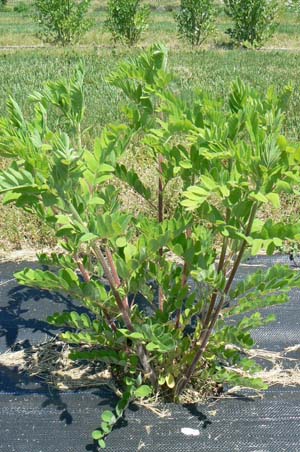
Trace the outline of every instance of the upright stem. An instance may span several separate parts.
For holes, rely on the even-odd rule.
[[[184,263],[182,275],[182,279],[181,284],[183,289],[187,284],[188,278],[188,264],[186,260],[185,259]],[[176,315],[176,317],[175,328],[179,328],[180,318],[180,313],[181,313],[180,309],[178,309]],[[186,233],[186,237],[188,240],[191,236],[192,232],[191,228],[187,228]]]
[[[131,320],[130,315],[130,311],[129,306],[127,306],[122,299],[120,293],[116,287],[114,278],[111,271],[101,250],[99,246],[95,243],[90,247],[101,264],[105,275],[109,283],[119,309],[124,321],[126,328],[133,333],[134,329]],[[150,363],[148,355],[146,350],[143,344],[137,344],[137,355],[144,370],[146,376],[150,378],[151,384],[155,387],[157,383],[157,378],[155,372]],[[77,221],[83,225],[83,221],[71,202],[66,200],[70,209]]]
[[[104,256],[100,248],[95,244],[92,249],[99,260],[103,268],[104,272],[116,301],[123,318],[126,327],[129,331],[134,332],[134,328],[132,324],[130,316],[128,307],[125,306],[123,301],[117,288],[116,288],[114,279],[107,264]],[[155,373],[153,369],[150,364],[148,355],[146,350],[143,344],[137,344],[137,354],[139,358],[141,364],[145,372],[145,375],[149,377],[152,385],[155,386],[157,382],[157,378]]]
[[[247,241],[245,239],[242,244],[239,252],[229,276],[224,292],[226,294],[228,294],[235,276],[240,264],[244,254],[247,245]],[[255,204],[253,204],[247,227],[245,231],[245,235],[248,236],[250,235],[255,217],[257,211],[258,205],[256,202]]]
[[[158,189],[158,223],[162,223],[164,219],[164,213],[163,192],[163,186],[162,169],[163,157],[160,153],[158,159],[158,170],[159,174]],[[158,289],[158,300],[159,308],[162,312],[163,311],[164,303],[164,295],[161,286],[159,286]],[[162,247],[159,251],[159,254],[162,258],[163,252]]]
[[[88,272],[85,268],[82,261],[81,260],[78,256],[75,256],[75,259],[79,269],[85,282],[88,283],[90,282],[91,278],[90,279],[90,275]],[[102,306],[101,308],[103,312],[105,317],[108,324],[115,333],[117,330],[117,328],[114,321],[111,318],[106,309]]]
[[[225,297],[223,296],[219,304],[219,305],[214,314],[209,327],[204,334],[199,348],[196,353],[192,362],[182,379],[180,381],[177,387],[177,396],[181,395],[180,394],[186,386],[194,372],[199,361],[202,357],[207,345],[217,319],[224,303]]]
[[[114,278],[110,269],[101,250],[95,243],[92,247],[95,255],[100,262],[104,271],[104,274],[108,281],[111,289],[124,320],[126,327],[129,331],[133,331],[133,328],[129,313],[129,311],[124,304],[117,288],[116,287]]]
[[[210,337],[216,322],[223,306],[232,283],[238,269],[248,242],[245,239],[242,244],[239,252],[231,272],[222,296],[218,306],[216,310],[213,315],[208,328],[200,337],[201,342],[198,350],[197,351],[191,364],[188,368],[183,378],[179,381],[176,392],[178,397],[186,386],[194,372],[199,361],[202,357],[205,351]],[[255,203],[252,208],[248,223],[245,231],[245,235],[248,236],[251,232],[257,209],[257,204]]]
[[[212,294],[211,299],[207,313],[204,320],[203,327],[201,332],[201,336],[203,336],[207,330],[211,317],[213,310],[214,310],[218,294],[218,292],[216,289]]]
[[[91,278],[88,272],[85,268],[82,261],[81,260],[78,256],[75,256],[75,259],[79,269],[85,282],[89,283]]]
[[[113,259],[112,254],[109,247],[107,246],[106,245],[105,250],[106,254],[112,273],[116,286],[119,287],[121,284],[121,282],[118,275]]]
[[[119,278],[115,264],[113,260],[113,257],[111,252],[108,246],[105,249],[106,254],[111,271],[116,287],[117,288],[119,288],[121,284],[120,278]],[[127,309],[129,308],[128,297],[126,296],[122,301],[124,307]]]
[[[205,319],[203,325],[203,333],[206,333],[205,332],[208,327],[213,310],[214,310],[218,294],[218,290],[215,290],[212,295],[207,314],[206,313]],[[225,262],[227,249],[228,245],[228,237],[223,237],[223,242],[219,261],[217,271],[219,273],[223,270]],[[227,225],[230,219],[230,209],[226,208],[226,223]]]

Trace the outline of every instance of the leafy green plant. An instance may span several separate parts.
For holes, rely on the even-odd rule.
[[[141,5],[141,0],[110,0],[108,4],[108,16],[105,22],[105,26],[111,33],[114,41],[120,41],[124,42],[128,45],[131,46],[138,42],[143,32],[148,28],[148,24],[150,13],[150,7],[147,5]]]
[[[175,16],[175,19],[177,23],[178,32],[180,37],[187,40],[191,45],[196,46],[201,45],[215,29],[216,7],[215,9],[214,0],[181,0],[180,6],[179,10]]]
[[[290,0],[286,2],[286,8],[290,11],[295,14],[297,19],[299,20],[300,16],[300,1],[298,0]]]
[[[26,3],[22,1],[18,3],[14,6],[14,11],[21,14],[24,14],[29,12],[31,8],[31,6]]]
[[[225,12],[233,22],[233,28],[229,28],[227,32],[235,43],[248,46],[260,48],[274,33],[277,25],[275,20],[279,10],[279,4],[277,0],[224,0]]]
[[[1,10],[5,11],[6,9],[7,3],[8,5],[8,0],[1,0],[0,5],[0,10]]]
[[[92,24],[91,20],[86,17],[91,1],[92,0],[34,0],[34,6],[36,13],[35,18],[40,27],[40,31],[39,36],[46,42],[57,44],[64,46],[78,42],[83,35],[88,31]]]
[[[82,124],[85,112],[84,71],[80,66],[71,79],[48,83],[42,92],[35,92],[30,97],[35,113],[31,119],[26,119],[16,101],[11,98],[7,102],[8,115],[0,121],[0,154],[13,162],[0,175],[0,193],[4,196],[3,201],[35,214],[54,231],[65,252],[39,256],[39,261],[57,270],[26,269],[15,274],[19,283],[52,291],[63,291],[79,301],[89,310],[89,314],[80,314],[76,311],[54,314],[48,321],[58,326],[67,327],[61,338],[72,345],[71,358],[105,362],[116,377],[121,396],[114,410],[102,413],[101,425],[92,434],[100,447],[105,447],[105,439],[131,401],[158,393],[166,400],[180,402],[187,389],[199,392],[206,388],[213,392],[224,383],[259,389],[267,387],[255,374],[260,367],[245,354],[254,344],[250,331],[273,320],[273,316],[265,317],[255,310],[288,301],[288,290],[300,286],[300,275],[287,266],[277,265],[266,271],[257,271],[233,286],[233,282],[246,251],[254,255],[265,249],[270,255],[287,240],[294,242],[300,238],[300,224],[285,224],[259,220],[259,211],[269,204],[280,209],[280,192],[291,192],[299,182],[298,168],[300,159],[299,149],[290,145],[281,134],[284,112],[292,89],[288,86],[279,96],[271,87],[264,96],[239,81],[234,83],[226,99],[221,101],[199,91],[187,99],[173,90],[173,77],[167,67],[167,50],[163,46],[157,45],[133,59],[126,61],[110,76],[109,82],[127,97],[123,109],[124,123],[107,125],[91,150],[85,146]],[[142,141],[148,150],[157,189],[151,191],[136,172],[121,163],[128,146],[137,147]],[[126,210],[120,205],[120,183],[125,184],[146,202],[154,212],[151,217]],[[165,208],[165,190],[172,181],[182,188],[180,201],[167,216]],[[48,124],[48,113],[54,109],[59,120],[54,130]]]

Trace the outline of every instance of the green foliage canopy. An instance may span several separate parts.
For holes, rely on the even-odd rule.
[[[91,20],[86,17],[91,1],[92,0],[34,0],[35,18],[40,27],[39,36],[46,42],[53,44],[58,44],[64,46],[77,43],[87,30],[88,31],[92,24]]]
[[[277,0],[224,0],[225,12],[233,21],[233,28],[229,28],[227,32],[236,44],[259,48],[273,35],[277,25],[275,21],[279,10],[279,4]]]

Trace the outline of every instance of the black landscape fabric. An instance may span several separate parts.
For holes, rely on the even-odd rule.
[[[279,386],[268,389],[262,399],[243,396],[221,400],[206,405],[182,406],[168,405],[169,415],[161,419],[149,411],[133,406],[127,411],[124,419],[107,439],[107,450],[113,452],[132,452],[136,451],[167,452],[212,451],[219,452],[300,452],[300,387],[285,388]],[[114,406],[115,398],[110,392],[103,389],[73,392],[58,392],[37,381],[6,368],[0,366],[0,450],[7,452],[80,452],[97,450],[90,438],[90,432],[98,427],[102,411]],[[80,309],[73,301],[64,296],[18,286],[12,273],[32,264],[0,264],[0,353],[17,346],[29,347],[55,335],[60,331],[45,322],[47,316],[58,311]],[[300,343],[299,331],[300,313],[300,291],[292,291],[290,303],[263,310],[265,315],[276,313],[277,322],[254,331],[257,347],[277,351]],[[276,263],[289,263],[288,257],[277,256],[256,258],[243,265],[238,278],[260,268],[267,268]],[[197,436],[186,435],[181,431],[187,427]],[[299,351],[292,354],[292,358],[300,358]]]

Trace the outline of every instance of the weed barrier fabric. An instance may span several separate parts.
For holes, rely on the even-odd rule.
[[[0,264],[0,353],[4,352],[9,348],[14,348],[18,343],[22,342],[22,347],[29,347],[35,344],[43,342],[59,333],[59,329],[47,323],[46,318],[56,312],[76,310],[79,312],[85,312],[85,308],[80,308],[74,301],[64,295],[51,292],[18,285],[13,276],[14,273],[20,271],[26,267],[37,268],[37,264],[31,263],[8,263]]]
[[[134,452],[139,450],[161,452],[190,452],[201,451],[230,452],[234,451],[245,452],[298,452],[300,448],[299,428],[300,414],[300,391],[292,390],[269,390],[262,400],[242,399],[231,399],[218,402],[214,406],[182,407],[170,405],[171,415],[161,419],[147,410],[131,408],[127,411],[124,419],[107,439],[107,450],[113,452]],[[20,396],[2,394],[0,400],[1,432],[0,451],[19,452],[80,452],[97,450],[90,440],[90,431],[97,427],[101,412],[111,406],[112,396],[108,393],[97,391],[82,393],[64,393],[50,396],[33,394]],[[182,428],[189,428],[199,432],[199,436],[187,436],[180,432]]]
[[[239,397],[221,399],[204,405],[186,406],[166,405],[170,413],[162,419],[148,410],[133,405],[107,439],[107,450],[113,452],[131,452],[135,451],[168,452],[212,451],[219,452],[300,452],[300,387],[286,388],[279,386],[267,390],[262,398],[253,398],[245,392]],[[98,450],[90,438],[90,432],[99,426],[101,412],[114,406],[115,396],[104,388],[74,392],[60,392],[47,387],[44,383],[0,365],[0,451],[15,452],[77,452]],[[59,332],[45,322],[46,316],[56,311],[79,309],[71,300],[65,297],[18,286],[12,274],[28,265],[23,264],[0,264],[0,348],[1,352],[22,342],[22,347],[39,343]],[[253,335],[259,348],[277,351],[300,343],[300,291],[292,291],[290,303],[262,310],[264,316],[274,312],[278,318],[275,323],[256,330]],[[272,258],[262,256],[252,260],[241,267],[237,280],[260,268],[267,268],[276,263],[289,263],[288,257],[276,256]],[[195,436],[187,435],[181,431],[187,428]],[[292,357],[299,358],[299,352],[295,352]]]

